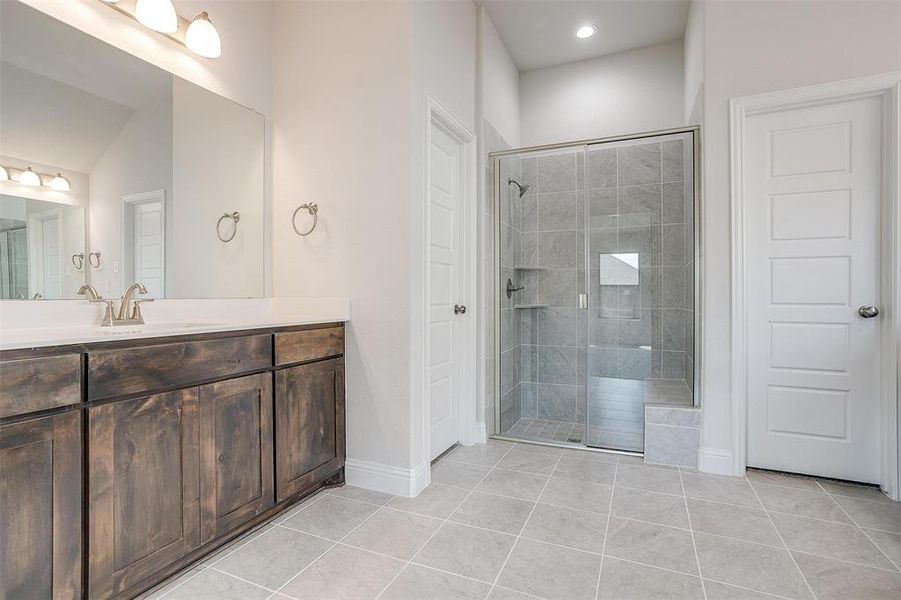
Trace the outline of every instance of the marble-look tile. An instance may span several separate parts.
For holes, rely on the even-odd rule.
[[[756,508],[743,507],[688,498],[687,502],[693,530],[700,532],[757,543],[777,546],[781,545],[781,541],[768,516],[764,511]]]
[[[454,522],[497,531],[515,535],[519,534],[534,506],[533,502],[489,494],[474,492],[463,503],[449,519]]]
[[[612,486],[585,481],[573,480],[554,476],[550,479],[540,497],[540,502],[604,514],[609,511]]]
[[[501,587],[495,585],[489,595],[488,600],[534,600],[534,598],[525,594]]]
[[[844,496],[873,501],[887,502],[891,503],[892,501],[878,486],[857,484],[843,482],[832,480],[818,479],[818,483],[829,494]]]
[[[180,600],[264,600],[271,594],[270,590],[264,588],[211,569],[207,569],[165,595],[165,599]]]
[[[280,592],[290,597],[300,600],[318,600],[324,598],[339,600],[343,599],[374,598],[385,588],[404,567],[402,561],[357,549],[339,545],[330,550],[282,588]],[[348,576],[348,565],[352,565],[353,577]]]
[[[691,533],[687,531],[658,525],[611,517],[608,527],[605,555],[689,574],[698,575],[698,567],[695,557]]]
[[[498,579],[497,583],[504,587],[542,598],[565,598],[569,600],[593,600],[595,596],[601,557],[596,555],[525,539],[519,539]]]
[[[834,600],[892,598],[901,598],[901,573],[893,572],[850,564],[794,551],[793,556],[818,600]]]
[[[704,580],[704,587],[707,600],[772,600],[774,596],[750,590],[745,588],[733,586],[710,580]]]
[[[685,250],[685,227],[681,224],[666,224],[661,227],[661,255],[660,264],[664,266],[682,266],[686,263]]]
[[[772,547],[698,533],[695,540],[702,577],[711,579],[793,599],[807,599],[812,597],[804,581],[786,550]]]
[[[889,559],[893,561],[895,565],[901,568],[901,534],[892,533],[874,530],[865,530],[870,539],[886,554]]]
[[[419,552],[414,558],[413,562],[463,576],[493,583],[512,547],[515,540],[514,536],[453,523],[446,523]]]
[[[655,225],[661,223],[662,205],[662,195],[661,186],[657,184],[651,185],[641,185],[618,188],[618,201],[617,205],[618,215],[617,225],[621,227],[628,226],[644,226]]]
[[[459,446],[453,450],[453,452],[447,456],[447,459],[457,461],[471,463],[486,466],[493,466],[514,446],[510,443],[493,440],[489,443],[483,444],[476,444],[469,446]]]
[[[539,249],[538,236],[537,232],[525,232],[521,234],[521,261],[518,265],[529,266],[539,266],[538,255]]]
[[[477,491],[501,495],[509,497],[532,501],[537,500],[547,480],[547,476],[515,471],[508,471],[495,469],[486,476],[476,489]]]
[[[685,285],[682,267],[662,267],[659,269],[661,281],[661,304],[663,308],[684,308],[684,295]]]
[[[617,148],[618,156],[617,164],[618,168],[618,186],[625,186],[655,183],[660,182],[661,174],[661,152],[659,143],[646,143]]]
[[[386,600],[409,600],[413,598],[452,598],[456,600],[483,600],[489,592],[490,588],[489,584],[446,573],[425,567],[409,564],[381,595],[380,598]]]
[[[701,600],[705,598],[701,580],[697,577],[606,557],[603,565],[600,581],[598,600]]]
[[[589,228],[593,229],[598,228],[610,228],[615,227],[618,221],[617,217],[618,213],[618,195],[616,187],[601,189],[591,189],[588,196]]]
[[[617,372],[619,377],[638,380],[649,378],[652,374],[652,351],[642,348],[619,348],[616,353],[617,361]]]
[[[670,407],[655,405],[645,405],[645,423],[659,424],[698,428],[700,427],[701,411],[697,408]]]
[[[756,508],[760,508],[760,504],[749,484],[742,478],[697,474],[683,473],[682,477],[686,497]]]
[[[592,348],[588,350],[589,362],[589,373],[591,377],[618,377],[618,369],[617,348]]]
[[[682,485],[679,472],[675,470],[667,470],[641,465],[620,465],[617,474],[616,485],[641,490],[682,496]]]
[[[584,458],[579,458],[568,456],[564,456],[560,460],[554,472],[554,476],[581,481],[587,481],[609,485],[613,484],[615,475],[617,468],[616,464]]]
[[[461,488],[431,484],[414,498],[395,497],[388,505],[388,507],[438,518],[446,518],[452,514],[469,492]]]
[[[343,485],[343,486],[329,490],[330,494],[342,497],[348,499],[383,506],[389,502],[394,497],[390,494],[366,489],[350,485]]]
[[[590,149],[587,155],[588,171],[588,184],[590,188],[612,188],[617,186],[617,150],[613,148]]]
[[[582,231],[544,231],[538,233],[538,265],[543,267],[574,268],[580,267],[584,260],[583,235]]]
[[[665,141],[661,143],[662,165],[662,176],[664,182],[670,182],[681,181],[684,179],[683,156],[683,140],[677,140]]]
[[[700,439],[700,429],[646,423],[644,447],[646,462],[697,468]]]
[[[584,289],[584,269],[552,269],[538,272],[538,302],[554,307],[579,307],[579,295]]]
[[[537,388],[538,394],[536,409],[537,419],[566,422],[574,422],[577,397],[579,387],[572,385],[538,384]]]
[[[304,509],[282,523],[282,526],[319,537],[338,541],[378,510],[378,506],[347,499],[333,495],[329,495]]]
[[[895,533],[901,533],[901,503],[893,502],[871,501],[842,496],[833,497],[857,524],[863,528],[880,530]]]
[[[408,561],[441,526],[442,521],[438,519],[386,508],[375,514],[344,539],[343,543]]]
[[[580,348],[571,348],[539,346],[537,352],[539,380],[543,383],[551,383],[575,385],[581,385],[584,381],[584,356],[585,350]]]
[[[836,524],[779,513],[771,513],[770,517],[789,549],[871,566],[893,570],[894,566],[860,529],[851,525]]]
[[[553,471],[558,459],[557,455],[522,450],[516,447],[507,454],[495,467],[499,469],[506,469],[520,471],[544,475],[548,475]]]
[[[571,230],[581,228],[584,221],[584,203],[577,201],[577,196],[575,192],[542,193],[537,195],[538,218],[538,231]]]
[[[614,516],[632,519],[674,527],[689,529],[688,515],[685,506],[685,501],[683,497],[649,492],[627,488],[617,487],[614,492],[611,513]]]
[[[431,467],[431,482],[436,483],[470,489],[474,488],[489,471],[489,467],[449,460],[443,460]]]
[[[685,200],[684,185],[681,181],[677,183],[665,183],[662,185],[661,200],[661,219],[663,223],[681,223],[685,222],[685,215],[684,210]]]
[[[684,350],[685,344],[685,320],[684,315],[685,311],[680,309],[664,309],[660,311],[661,319],[661,333],[660,348],[664,350]]]
[[[596,553],[603,551],[607,521],[607,516],[599,513],[582,511],[564,507],[539,503],[532,513],[521,534],[524,537]]]
[[[577,308],[558,308],[550,307],[538,314],[538,339],[540,345],[561,346],[571,346],[582,347],[587,345],[587,316],[584,310]]]
[[[844,523],[850,523],[850,521],[838,505],[825,493],[787,488],[765,484],[759,484],[754,486],[765,509],[769,511],[777,511],[802,516]]]
[[[529,193],[521,198],[521,232],[534,232],[538,230],[538,199],[536,194]]]
[[[571,191],[576,189],[576,153],[567,150],[565,153],[538,157],[538,193]]]

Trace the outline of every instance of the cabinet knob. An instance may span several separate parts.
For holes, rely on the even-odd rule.
[[[222,463],[224,463],[224,455],[221,454],[217,456],[217,462]]]

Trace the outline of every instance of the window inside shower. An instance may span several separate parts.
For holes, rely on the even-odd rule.
[[[695,401],[695,250],[694,129],[669,133],[535,150],[502,152],[494,156],[497,296],[496,319],[497,349],[495,435],[518,439],[639,452],[644,450],[644,408],[646,404],[692,405]]]

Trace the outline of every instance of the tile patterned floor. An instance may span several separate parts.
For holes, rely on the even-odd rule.
[[[746,478],[716,477],[684,469],[649,467],[632,457],[495,441],[456,449],[432,466],[432,484],[415,499],[400,498],[347,486],[317,494],[146,595],[146,599],[191,600],[379,598],[384,599],[637,599],[770,599],[865,600],[901,597],[901,507],[873,488],[764,472],[750,472]]]

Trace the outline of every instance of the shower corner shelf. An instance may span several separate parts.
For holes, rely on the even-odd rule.
[[[530,266],[520,265],[518,266],[513,266],[514,270],[522,270],[541,271],[545,271],[550,269],[548,267],[534,266]]]
[[[548,308],[548,304],[515,304],[513,308],[522,310],[523,309],[544,309]]]

